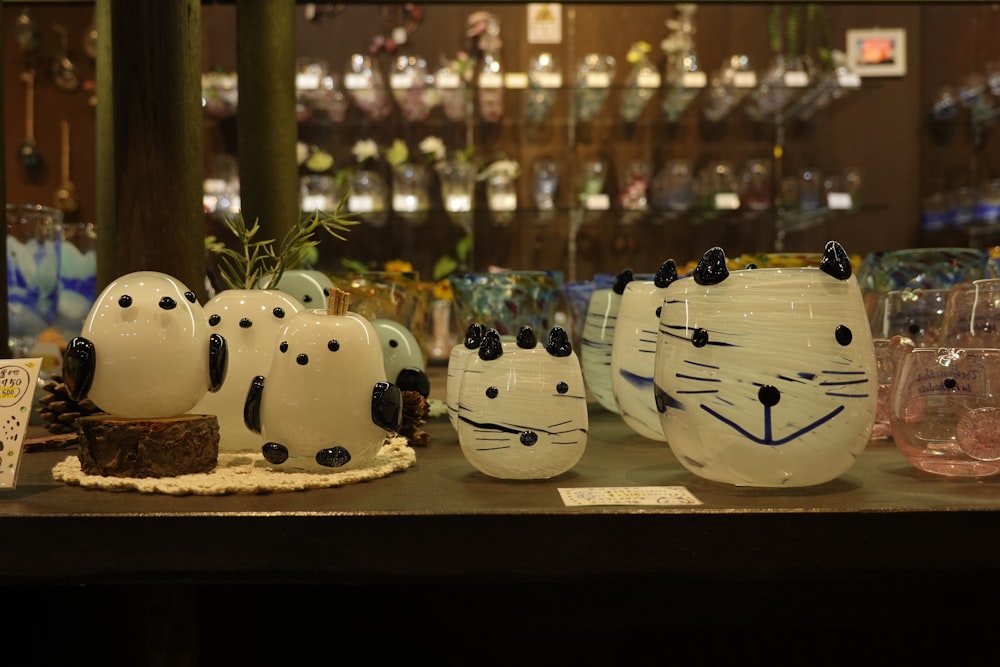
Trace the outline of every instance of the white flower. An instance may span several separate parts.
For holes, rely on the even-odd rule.
[[[296,147],[297,163],[300,167],[309,156],[311,151],[309,146],[302,142],[297,142]]]
[[[507,159],[501,159],[487,165],[478,176],[478,180],[486,180],[494,176],[505,176],[512,179],[517,178],[520,174],[520,167],[517,161]]]
[[[445,158],[446,154],[446,148],[444,143],[439,137],[433,136],[428,136],[419,143],[419,148],[422,153],[430,159],[434,161],[439,161]]]
[[[362,163],[368,160],[373,160],[378,158],[379,154],[379,148],[376,142],[370,139],[363,139],[357,141],[353,146],[351,151],[358,163]]]

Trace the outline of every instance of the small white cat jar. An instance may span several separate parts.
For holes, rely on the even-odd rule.
[[[374,460],[387,435],[400,429],[402,416],[402,396],[398,387],[387,381],[381,345],[374,328],[366,318],[348,311],[349,293],[333,289],[328,309],[305,310],[296,314],[278,331],[275,351],[268,375],[255,377],[246,396],[244,412],[247,427],[263,436],[261,451],[266,461],[279,469],[311,470],[317,472],[333,472],[364,467]]]
[[[582,457],[587,443],[589,419],[581,368],[565,330],[557,326],[550,331],[544,347],[539,347],[531,329],[526,327],[519,332],[516,346],[504,345],[496,329],[486,330],[477,354],[468,359],[459,391],[458,432],[461,449],[468,462],[487,476],[508,480],[533,480],[548,479],[569,471]]]
[[[717,482],[760,487],[800,487],[827,483],[850,469],[865,448],[874,424],[878,387],[873,343],[858,283],[853,277],[849,257],[838,242],[827,242],[820,267],[728,270],[722,248],[710,248],[691,275],[675,280],[667,289],[659,325],[654,381],[657,406],[666,440],[679,461],[692,473]]]

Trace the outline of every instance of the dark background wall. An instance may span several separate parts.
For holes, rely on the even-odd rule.
[[[460,148],[471,131],[479,156],[509,155],[527,169],[539,156],[553,156],[563,168],[558,215],[542,223],[526,205],[531,196],[526,176],[518,180],[520,210],[509,228],[492,225],[480,195],[476,217],[474,267],[557,268],[577,278],[628,267],[650,271],[668,257],[687,262],[712,245],[722,245],[730,255],[770,250],[815,251],[833,237],[853,253],[921,245],[984,243],[981,237],[971,241],[967,230],[926,233],[920,227],[921,204],[931,194],[982,185],[995,177],[997,145],[990,129],[975,137],[965,109],[946,127],[928,121],[931,101],[943,85],[959,85],[968,73],[984,72],[988,62],[1000,59],[1000,48],[989,37],[1000,23],[996,6],[985,4],[823,4],[831,47],[843,49],[845,29],[881,26],[906,29],[908,57],[906,76],[864,79],[861,89],[823,110],[808,123],[788,124],[779,168],[790,175],[809,165],[828,173],[859,165],[864,177],[862,209],[777,236],[772,214],[729,214],[706,219],[649,215],[625,224],[619,210],[590,214],[581,225],[571,252],[573,183],[582,160],[601,157],[611,165],[611,199],[617,197],[617,173],[631,159],[649,160],[658,169],[668,158],[687,157],[698,167],[720,158],[741,166],[746,159],[773,156],[777,133],[773,126],[751,122],[739,111],[711,128],[700,122],[698,98],[676,125],[661,120],[658,94],[635,125],[625,125],[616,114],[626,71],[625,54],[632,43],[642,39],[653,45],[652,60],[661,64],[660,40],[666,35],[665,20],[673,16],[673,4],[564,4],[564,39],[562,45],[528,45],[525,34],[526,8],[519,4],[423,4],[424,16],[404,49],[434,63],[470,46],[465,21],[472,11],[489,10],[500,19],[505,71],[525,71],[531,58],[542,50],[554,53],[568,82],[574,62],[586,51],[614,54],[619,64],[608,102],[596,121],[584,128],[567,120],[569,88],[561,89],[552,117],[541,127],[527,128],[522,118],[523,92],[507,91],[505,117],[496,125],[452,123],[437,110],[423,123],[406,123],[397,112],[375,124],[352,106],[343,123],[304,122],[299,138],[330,150],[339,166],[353,164],[349,149],[356,139],[368,137],[385,146],[398,136],[414,145],[427,134],[443,137],[451,148]],[[72,128],[72,175],[80,191],[79,220],[94,217],[94,112],[87,86],[70,94],[57,89],[47,72],[56,43],[55,22],[68,29],[70,53],[84,82],[93,79],[93,61],[83,53],[82,41],[93,14],[88,4],[38,4],[30,8],[42,31],[42,48],[33,63],[20,54],[13,39],[4,39],[8,200],[50,203],[59,180],[59,121],[68,119]],[[321,267],[336,271],[341,258],[378,262],[398,257],[410,260],[424,275],[463,233],[437,209],[421,227],[393,219],[385,228],[360,227],[351,233],[349,242],[321,246]],[[746,53],[759,69],[767,63],[769,4],[712,4],[698,7],[696,44],[703,69],[713,70],[732,53]],[[318,21],[307,21],[300,5],[295,38],[299,55],[323,57],[340,72],[352,52],[367,52],[374,36],[388,31],[380,5],[350,5]],[[236,10],[231,4],[203,5],[203,68],[236,68]],[[46,166],[32,177],[19,167],[14,150],[24,133],[24,87],[19,73],[32,64],[38,69],[35,128]],[[233,122],[206,118],[206,175],[217,173],[238,156]],[[9,34],[21,6],[5,3],[2,27]],[[375,58],[385,75],[391,58],[384,51]]]

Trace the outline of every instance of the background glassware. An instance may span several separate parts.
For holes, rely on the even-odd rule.
[[[543,271],[504,271],[500,272],[454,274],[448,277],[453,290],[457,330],[465,332],[474,321],[488,328],[496,329],[501,335],[514,335],[524,326],[531,326],[538,340],[543,340],[555,322],[556,310],[561,294],[562,275],[558,273]]]
[[[1000,347],[1000,277],[957,283],[948,289],[941,324],[941,343],[949,346],[992,347]]]
[[[904,355],[916,347],[911,339],[901,336],[894,336],[890,338],[874,338],[876,365],[879,386],[878,391],[878,402],[871,440],[884,440],[892,437],[891,420],[891,402],[892,388],[898,367]]]
[[[367,54],[355,53],[350,56],[344,76],[344,86],[355,105],[372,121],[382,120],[389,116],[393,108],[391,98],[383,77],[377,66]]]
[[[765,159],[751,159],[746,162],[743,174],[743,187],[741,201],[744,206],[751,210],[766,210],[771,208],[772,200],[771,164]]]
[[[7,264],[9,343],[11,353],[16,357],[26,357],[40,334],[55,323],[57,314],[62,247],[62,233],[63,213],[56,208],[35,204],[6,204],[7,236],[6,240]]]
[[[609,54],[589,53],[583,56],[578,64],[575,83],[574,93],[577,119],[582,122],[589,122],[594,120],[600,112],[607,98],[616,70],[616,59]]]
[[[952,477],[982,477],[1000,473],[1000,348],[936,348],[916,348],[903,356],[894,381],[891,402],[891,427],[895,444],[914,467],[933,474]]]
[[[756,84],[756,75],[751,66],[749,57],[743,54],[734,54],[724,61],[721,67],[713,73],[706,91],[702,111],[705,118],[713,122],[719,122],[724,118],[743,101]]]
[[[620,205],[624,211],[644,211],[648,209],[649,201],[648,194],[651,178],[652,166],[648,161],[640,160],[630,160],[626,165],[621,176]]]
[[[557,61],[551,53],[545,52],[531,58],[528,70],[528,88],[525,93],[525,102],[524,119],[529,122],[540,122],[546,120],[556,99],[557,94],[562,85],[562,75]]]
[[[910,338],[917,346],[926,347],[951,344],[942,334],[942,328],[948,297],[948,288],[928,289],[905,288],[881,293],[870,318],[873,337],[888,338],[898,335]]]
[[[388,221],[388,187],[383,176],[378,171],[363,169],[359,169],[352,174],[351,190],[348,196],[347,207],[350,212],[358,213],[360,218],[373,226],[384,226]]]
[[[485,184],[486,200],[491,219],[494,225],[501,226],[509,225],[514,218],[517,207],[517,200],[516,179],[505,173],[494,173],[488,177]]]
[[[559,166],[555,161],[549,158],[540,158],[534,162],[532,169],[533,173],[533,194],[536,207],[541,211],[550,211],[555,209],[555,197],[559,182]]]
[[[663,167],[655,176],[652,184],[653,198],[653,204],[657,209],[667,211],[687,211],[691,207],[694,183],[692,162],[687,159],[673,159],[667,161]]]
[[[419,122],[425,120],[433,109],[440,101],[440,97],[433,83],[433,76],[429,73],[427,63],[423,57],[415,55],[397,55],[393,62],[393,68],[390,73],[390,88],[394,99],[404,119],[411,122]]]
[[[406,163],[394,167],[392,171],[392,208],[395,215],[412,224],[419,224],[426,221],[430,205],[430,200],[428,188],[428,175],[425,165],[413,163]]]
[[[297,119],[301,122],[310,117],[320,98],[324,94],[323,85],[323,80],[327,76],[329,69],[328,61],[322,58],[302,56],[296,59],[295,89],[296,93],[296,111]]]
[[[336,180],[333,176],[326,174],[308,174],[300,177],[300,207],[303,212],[323,211],[330,212],[335,211],[341,200],[343,193]]]
[[[78,335],[96,297],[97,243],[97,232],[94,223],[64,223],[62,225],[62,244],[60,257],[59,292],[55,327],[66,341]]]
[[[475,198],[475,187],[477,180],[477,172],[475,166],[469,162],[457,160],[450,160],[438,166],[438,174],[442,201],[445,210],[452,221],[461,226],[471,233]]]
[[[607,196],[604,191],[607,172],[607,163],[602,160],[587,160],[582,163],[578,192],[579,201],[584,208],[590,210],[607,210]]]
[[[661,80],[655,65],[649,59],[645,53],[638,62],[633,64],[624,83],[624,88],[619,108],[619,114],[626,123],[633,123],[637,121],[648,103],[660,88]]]
[[[448,61],[444,61],[435,74],[434,83],[441,101],[442,111],[447,119],[454,122],[466,120],[467,109],[466,84],[464,80]]]
[[[823,182],[821,173],[816,167],[809,167],[801,170],[799,174],[798,195],[798,200],[799,208],[804,211],[810,211],[815,210],[825,205],[823,198]]]

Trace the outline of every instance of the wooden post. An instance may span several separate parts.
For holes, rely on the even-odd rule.
[[[298,222],[299,204],[296,150],[297,126],[295,111],[295,0],[236,0],[237,44],[237,71],[239,83],[239,99],[237,122],[241,208],[248,225],[259,220],[262,238],[280,239]]]
[[[205,230],[203,203],[203,120],[201,106],[201,4],[199,0],[96,0],[98,34],[97,83],[97,181],[96,222],[98,230],[98,291],[119,275],[139,270],[162,271],[180,280],[204,300],[206,265],[204,244]]]
[[[0,317],[0,358],[10,358],[8,309],[7,300],[8,287],[7,282],[7,268],[6,235],[5,236],[5,248],[0,259],[0,305],[2,309]],[[7,200],[6,191],[6,160],[0,160],[0,198],[6,204]],[[0,86],[0,127],[5,127],[5,113],[4,86]],[[2,13],[0,13],[0,53],[3,53],[5,31],[2,21]],[[6,146],[4,133],[0,133],[0,155],[6,156]],[[0,59],[0,80],[4,80],[5,68],[2,59]]]

